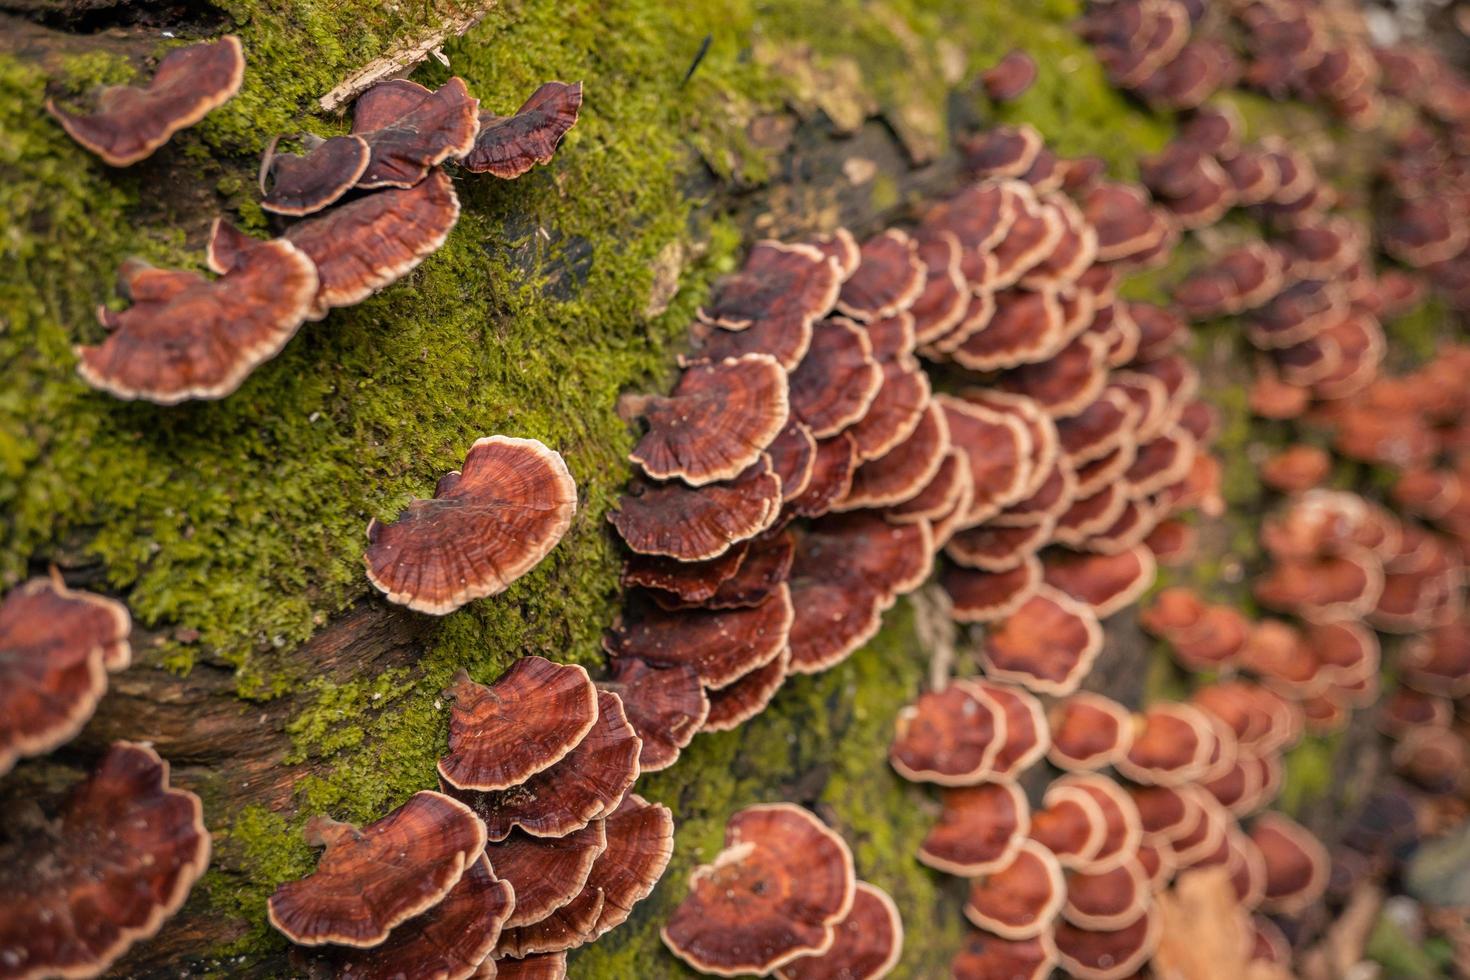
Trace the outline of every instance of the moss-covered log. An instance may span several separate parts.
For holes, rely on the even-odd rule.
[[[285,944],[265,927],[265,896],[313,862],[298,830],[311,813],[368,819],[431,783],[447,724],[439,692],[458,667],[486,680],[528,651],[594,665],[616,605],[617,550],[603,518],[625,478],[631,435],[614,410],[619,392],[664,386],[695,304],[750,240],[848,226],[861,233],[905,217],[914,202],[956,185],[954,137],[998,117],[1031,121],[1065,154],[1097,153],[1125,176],[1173,127],[1115,94],[1069,26],[1076,0],[976,3],[969,0],[596,0],[441,0],[389,5],[370,0],[0,1],[0,579],[7,588],[54,563],[70,582],[123,597],[139,622],[136,665],[117,679],[88,730],[55,758],[24,764],[0,786],[12,794],[53,786],[115,738],[150,739],[205,801],[216,863],[174,922],[117,968],[120,975],[282,975]],[[585,80],[584,115],[552,163],[514,182],[459,179],[463,214],[447,245],[397,286],[306,329],[227,400],[165,409],[106,398],[78,381],[71,346],[101,336],[93,315],[126,255],[197,269],[210,220],[222,212],[256,233],[270,228],[253,186],[259,150],[277,132],[342,132],[341,88],[406,52],[436,50],[412,75],[429,85],[459,74],[488,107],[509,111],[543,79]],[[640,792],[671,804],[680,823],[677,854],[663,885],[629,923],[574,959],[576,977],[682,976],[656,937],[690,867],[715,851],[727,813],[749,802],[789,798],[814,805],[853,842],[859,873],[891,891],[909,920],[904,976],[939,976],[960,935],[957,892],[911,859],[935,804],[888,772],[883,755],[894,713],[925,681],[939,626],[903,603],[876,642],[830,674],[790,681],[767,712],[737,732],[700,737],[675,768],[640,782]],[[376,601],[361,571],[362,528],[430,490],[477,436],[495,432],[542,439],[566,455],[583,497],[574,529],[546,562],[504,594],[437,622]],[[44,98],[84,99],[91,88],[144,73],[171,39],[239,33],[249,61],[242,94],[139,166],[112,171],[75,145],[40,111]],[[1233,336],[1204,331],[1209,395],[1226,411],[1231,500],[1240,514],[1259,504],[1246,447],[1274,435],[1247,425]],[[1167,690],[1174,679],[1129,624],[1115,626],[1101,678],[1121,695]],[[1042,77],[1026,97],[1000,111],[981,95],[977,74],[1015,45],[1037,56]],[[1226,521],[1191,579],[1232,592],[1255,549],[1244,522]],[[1325,792],[1334,746],[1309,743],[1297,785]],[[1255,129],[1283,127],[1276,110],[1241,100]],[[1147,295],[1168,271],[1129,288]]]

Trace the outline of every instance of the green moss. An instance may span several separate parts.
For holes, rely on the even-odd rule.
[[[1413,310],[1386,322],[1384,326],[1389,342],[1389,348],[1400,361],[1408,361],[1395,366],[1402,367],[1419,363],[1432,357],[1452,318],[1442,300],[1431,297]]]
[[[1277,806],[1290,814],[1297,814],[1305,804],[1323,797],[1331,790],[1333,777],[1333,760],[1341,743],[1341,735],[1307,736],[1285,755],[1282,789]]]

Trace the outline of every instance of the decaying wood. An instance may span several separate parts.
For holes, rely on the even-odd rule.
[[[475,0],[468,10],[451,15],[444,24],[415,38],[407,39],[391,52],[370,62],[346,78],[317,101],[321,109],[328,112],[337,110],[377,83],[403,74],[428,58],[449,39],[463,35],[481,21],[495,5],[495,0]]]

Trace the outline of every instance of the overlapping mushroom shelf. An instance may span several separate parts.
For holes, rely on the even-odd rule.
[[[640,740],[627,720],[619,694],[597,687],[584,669],[531,656],[519,660],[491,686],[475,683],[462,671],[445,695],[452,700],[448,752],[438,761],[442,792],[422,791],[384,817],[360,829],[319,816],[306,825],[307,840],[325,848],[313,875],[281,885],[269,901],[271,923],[297,945],[292,959],[314,976],[564,977],[567,952],[621,925],[659,880],[673,852],[673,817],[668,807],[648,802],[631,790],[639,774]]]

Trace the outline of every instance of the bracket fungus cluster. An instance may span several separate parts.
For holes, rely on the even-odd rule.
[[[903,924],[893,900],[878,887],[856,879],[852,854],[846,842],[807,810],[789,803],[754,805],[732,814],[726,825],[724,847],[710,863],[696,867],[690,876],[689,891],[662,928],[662,939],[671,952],[700,973],[719,976],[774,975],[785,980],[812,980],[841,977],[853,980],[876,980],[887,975],[898,963],[903,948]]]
[[[582,100],[581,84],[546,83],[511,117],[486,113],[457,76],[434,91],[402,78],[381,82],[357,98],[350,134],[325,139],[308,133],[297,137],[302,153],[285,152],[278,136],[264,151],[260,169],[261,208],[277,217],[298,219],[273,226],[273,236],[263,241],[238,231],[224,218],[216,219],[206,250],[211,279],[190,270],[159,269],[131,259],[119,269],[118,291],[131,305],[119,313],[102,306],[97,317],[109,335],[98,345],[77,345],[78,373],[90,385],[122,399],[142,399],[167,405],[193,399],[218,399],[233,393],[256,367],[278,354],[306,321],[322,320],[331,309],[356,305],[409,273],[444,244],[459,215],[459,200],[445,166],[456,161],[464,171],[512,179],[547,161],[576,120]],[[104,89],[96,113],[77,116],[48,102],[48,109],[75,139],[114,167],[135,163],[236,93],[246,68],[239,39],[227,35],[219,40],[177,48],[164,58],[147,88],[126,86]]]
[[[295,956],[313,973],[328,976],[435,976],[453,978],[523,975],[564,976],[566,952],[623,924],[634,906],[652,891],[673,852],[673,818],[667,807],[647,802],[631,790],[639,774],[640,741],[627,720],[618,694],[598,689],[584,669],[530,656],[519,660],[491,686],[476,684],[462,671],[447,694],[453,699],[448,752],[438,761],[442,792],[421,791],[388,815],[360,828],[317,817],[306,826],[309,841],[326,846],[315,874],[281,886],[270,900],[270,921],[298,946]]]

